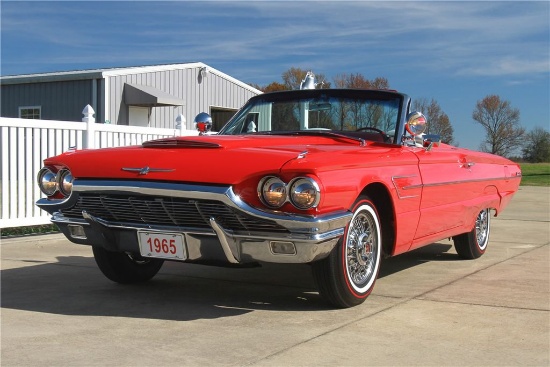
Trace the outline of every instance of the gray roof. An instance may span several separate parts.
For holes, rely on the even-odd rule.
[[[0,84],[8,85],[9,84],[19,84],[62,81],[100,79],[111,76],[126,75],[153,72],[159,72],[172,70],[197,68],[206,67],[209,73],[225,78],[242,87],[252,91],[258,94],[262,92],[241,81],[240,81],[201,62],[191,62],[193,63],[171,64],[144,66],[83,70],[59,72],[54,72],[31,74],[4,76],[0,76]]]

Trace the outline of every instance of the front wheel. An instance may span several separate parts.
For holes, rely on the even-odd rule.
[[[460,257],[464,259],[474,259],[478,258],[484,254],[488,245],[490,229],[490,209],[485,209],[480,211],[476,219],[475,226],[472,231],[453,237],[455,249]]]
[[[157,259],[147,259],[140,256],[121,252],[114,252],[108,251],[101,247],[93,246],[93,252],[95,260],[99,268],[107,278],[117,283],[126,284],[136,283],[148,281],[156,275],[162,266],[164,261]]]
[[[366,197],[361,197],[354,206],[353,216],[345,231],[344,235],[328,257],[312,264],[313,274],[321,295],[334,306],[342,308],[348,308],[363,303],[373,289],[380,267],[382,246],[381,237],[381,228],[378,214],[372,202]]]

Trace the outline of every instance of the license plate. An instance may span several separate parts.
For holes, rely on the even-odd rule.
[[[140,247],[141,256],[146,257],[179,260],[186,260],[187,256],[184,237],[181,233],[168,233],[160,232],[138,231],[138,239]]]

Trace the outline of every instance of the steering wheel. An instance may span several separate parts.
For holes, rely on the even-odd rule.
[[[382,135],[383,139],[383,142],[387,142],[390,138],[387,136],[385,132],[377,128],[366,126],[368,127],[365,127],[359,128],[355,130],[356,132],[368,130],[374,131]]]

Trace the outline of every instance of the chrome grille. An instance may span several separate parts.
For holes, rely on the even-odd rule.
[[[258,219],[238,212],[221,202],[215,201],[165,197],[138,196],[100,195],[81,193],[74,207],[60,210],[63,215],[70,218],[82,218],[83,209],[93,216],[110,222],[125,223],[135,223],[151,225],[175,226],[189,228],[210,229],[209,218],[214,217],[223,228],[235,231],[262,232],[272,232],[283,233],[288,232],[285,228],[271,221]]]

